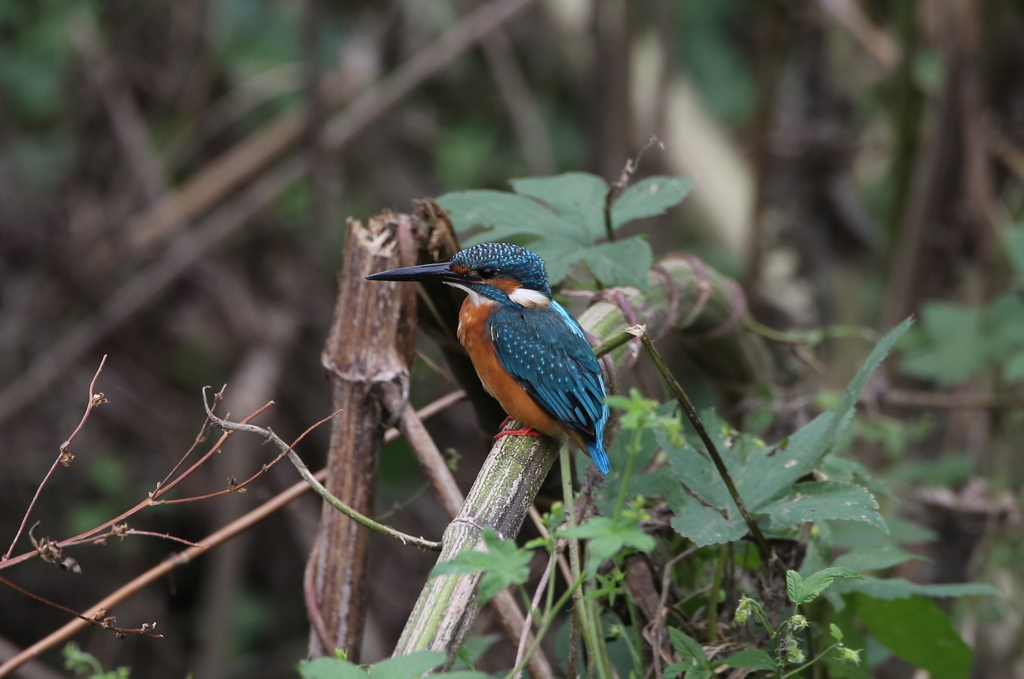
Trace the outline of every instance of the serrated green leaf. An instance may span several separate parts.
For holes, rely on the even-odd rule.
[[[905,551],[894,545],[885,545],[874,547],[864,547],[853,550],[834,560],[833,566],[848,568],[857,571],[880,570],[892,567],[911,560],[926,560],[922,556]]]
[[[514,179],[509,182],[517,194],[530,197],[543,202],[558,216],[573,224],[579,237],[590,243],[605,236],[604,208],[608,189],[608,185],[602,178],[592,174],[581,172],[570,172],[550,177]]]
[[[670,639],[673,647],[680,656],[682,663],[688,665],[688,669],[703,669],[710,670],[710,664],[704,651],[698,642],[677,628],[669,628]]]
[[[564,536],[588,539],[592,557],[588,563],[588,568],[595,570],[606,560],[626,547],[649,553],[655,548],[655,540],[641,530],[638,521],[631,521],[621,517],[617,523],[608,517],[596,516],[583,525],[561,531]]]
[[[813,467],[831,450],[834,440],[839,432],[847,426],[855,413],[855,408],[860,399],[861,394],[871,375],[885,358],[896,342],[910,327],[913,322],[913,318],[907,318],[883,337],[873,349],[858,372],[848,386],[837,408],[828,428],[822,435],[820,443],[821,450],[813,463]]]
[[[800,581],[792,583],[788,575],[795,571],[787,571],[787,588],[791,601],[797,604],[803,604],[810,603],[829,587],[836,578],[853,579],[862,579],[860,574],[847,568],[829,567],[815,573]]]
[[[556,285],[567,277],[572,271],[575,266],[581,262],[587,249],[574,239],[551,234],[528,244],[528,248],[543,259],[550,286]]]
[[[670,522],[673,529],[699,546],[732,542],[741,539],[747,532],[746,524],[741,517],[728,519],[714,509],[701,504],[691,498],[682,496],[682,505],[673,507],[676,515]]]
[[[365,679],[369,677],[368,673],[354,664],[335,658],[322,657],[317,659],[299,661],[298,672],[303,679]]]
[[[667,209],[678,204],[683,200],[694,185],[694,179],[687,177],[674,177],[656,176],[644,179],[626,189],[613,203],[612,212],[613,227],[617,228],[633,220],[664,214]]]
[[[840,582],[834,586],[839,593],[849,593],[858,592],[874,598],[886,600],[905,598],[916,595],[941,598],[967,596],[999,596],[998,590],[988,584],[972,583],[918,584],[899,578],[881,579],[865,575],[862,580]]]
[[[790,600],[795,603],[799,603],[803,595],[803,579],[797,571],[791,570],[787,570],[786,576],[787,588],[787,594]]]
[[[369,676],[373,679],[411,679],[419,676],[443,664],[447,657],[444,652],[423,650],[404,656],[392,657],[374,664],[369,669]]]
[[[554,214],[551,210],[532,199],[506,192],[489,190],[474,190],[444,194],[437,199],[437,203],[450,213],[456,233],[462,234],[474,228],[482,228],[481,232],[471,237],[463,239],[463,247],[485,242],[503,240],[516,235],[527,234],[539,237],[550,237],[555,236],[570,239],[582,246],[590,245],[590,241],[583,238],[574,224]]]
[[[759,513],[767,514],[771,519],[773,529],[781,530],[786,527],[826,520],[850,520],[866,522],[884,531],[888,530],[878,510],[878,504],[872,495],[863,487],[852,483],[836,481],[797,483],[787,493],[758,509]]]
[[[517,548],[515,540],[501,540],[493,528],[488,527],[484,532],[483,545],[478,549],[461,552],[448,561],[439,563],[432,569],[430,576],[451,575],[466,575],[484,572],[478,587],[479,596],[482,602],[486,602],[500,591],[513,584],[522,584],[529,576],[528,564],[532,558],[532,552]]]
[[[777,670],[777,665],[771,656],[763,650],[759,649],[744,649],[733,654],[724,659],[721,664],[726,665],[735,669],[749,669],[770,671],[773,672]]]
[[[919,596],[896,600],[882,600],[860,595],[857,601],[857,614],[874,637],[894,653],[908,662],[929,672],[934,679],[969,679],[972,661],[972,651],[956,631],[948,617],[932,602]]]
[[[586,249],[583,254],[583,258],[594,277],[606,287],[623,286],[632,286],[645,291],[648,287],[648,273],[654,261],[650,246],[646,239],[638,235],[628,239],[599,244]]]

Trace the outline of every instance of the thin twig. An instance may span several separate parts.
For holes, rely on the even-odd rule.
[[[553,549],[540,581],[538,584],[531,603],[530,609],[525,617],[522,631],[520,635],[515,662],[515,666],[521,666],[527,649],[527,645],[533,621],[533,617],[535,613],[539,608],[540,602],[548,585],[556,557],[557,551]],[[516,679],[521,677],[521,671],[516,675]]]
[[[104,366],[108,355],[104,355],[90,383],[87,406],[82,418],[76,428],[69,437],[60,447],[59,454],[37,489],[24,515],[19,528],[8,549],[0,561],[5,561],[10,558],[18,540],[22,534],[33,509],[43,489],[59,464],[67,467],[74,458],[70,451],[70,445],[84,425],[91,413],[92,409],[96,406],[107,402],[103,394],[94,392],[97,380]]]
[[[105,616],[106,610],[96,611],[90,618],[72,609],[56,603],[22,588],[9,580],[0,576],[0,582],[20,593],[46,605],[66,612],[85,622],[114,632],[120,639],[129,634],[138,634],[155,638],[162,638],[164,637],[151,631],[155,628],[156,623],[144,624],[139,628],[120,628],[115,626],[116,618],[112,616]]]
[[[207,413],[215,425],[226,431],[240,431],[258,435],[271,442],[285,453],[307,483],[330,505],[361,525],[381,534],[407,544],[433,551],[441,551],[441,543],[427,540],[400,532],[361,514],[348,506],[327,490],[314,476],[294,451],[291,446],[268,429],[249,424],[234,423],[218,418],[207,408]]]
[[[89,609],[90,612],[113,607],[178,567],[188,564],[209,550],[232,538],[263,520],[309,490],[311,486],[304,479],[198,542],[195,547],[191,547],[154,567],[119,588]],[[73,620],[0,665],[0,678],[6,675],[66,640],[82,629],[86,623],[79,620]],[[464,392],[456,391],[437,400],[416,412],[422,418],[431,417],[464,397]],[[390,429],[385,435],[385,442],[393,441],[401,435],[396,429]],[[326,478],[327,470],[323,469],[313,475],[319,482]],[[23,557],[37,556],[36,551]]]
[[[785,565],[776,558],[759,527],[747,508],[734,483],[721,455],[706,429],[697,412],[682,387],[665,364],[646,331],[641,337],[643,345],[682,409],[698,434],[746,524],[765,563],[774,566],[785,578],[786,570]]]

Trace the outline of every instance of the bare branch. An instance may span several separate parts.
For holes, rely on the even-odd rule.
[[[89,396],[86,409],[80,422],[68,439],[61,445],[59,455],[38,487],[26,511],[19,528],[7,551],[0,561],[5,561],[9,559],[23,531],[31,513],[44,487],[54,472],[58,464],[67,468],[74,457],[70,452],[70,445],[89,417],[94,407],[107,402],[103,394],[94,392],[96,382],[104,366],[108,356],[104,355],[90,383],[89,390]]]
[[[217,417],[207,408],[208,415],[215,425],[226,431],[242,431],[258,435],[270,441],[285,453],[307,483],[329,504],[356,522],[374,531],[398,541],[432,551],[441,551],[441,543],[430,541],[403,533],[373,520],[357,512],[330,493],[315,477],[290,446],[270,430],[253,425],[230,422]]]

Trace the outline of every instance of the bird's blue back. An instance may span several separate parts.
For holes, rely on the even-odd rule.
[[[592,459],[603,475],[609,472],[609,463],[602,441],[604,427],[609,414],[605,401],[605,389],[600,366],[578,322],[553,299],[548,307],[496,306],[488,318],[487,331],[494,343],[496,354],[502,366],[547,413],[581,436]]]

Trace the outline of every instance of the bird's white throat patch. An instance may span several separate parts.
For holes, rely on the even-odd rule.
[[[519,287],[508,296],[512,301],[525,307],[548,307],[552,301],[543,293],[535,290]]]
[[[468,293],[470,303],[476,306],[496,304],[496,302],[476,292],[470,288],[461,284],[447,281],[445,281],[446,284],[454,287],[462,289]]]

